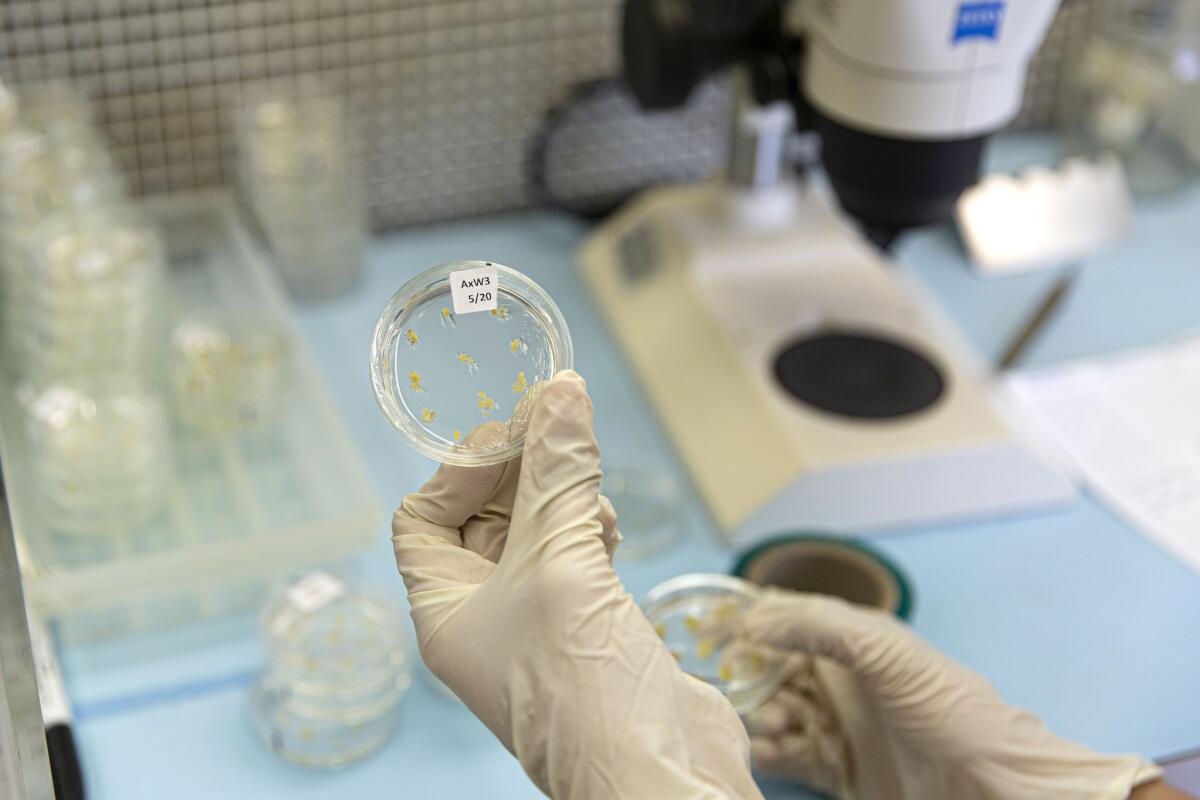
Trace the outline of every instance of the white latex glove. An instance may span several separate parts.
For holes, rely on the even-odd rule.
[[[713,688],[685,675],[612,570],[611,555],[618,537],[611,505],[599,495],[600,465],[591,404],[581,377],[568,371],[542,387],[531,416],[522,459],[484,469],[442,466],[421,491],[406,498],[393,519],[395,556],[408,591],[421,654],[426,664],[487,726],[519,760],[538,787],[555,798],[760,798],[750,774],[748,736],[729,703]],[[495,424],[477,430],[472,436],[504,435],[504,426]]]
[[[1125,800],[1133,787],[1158,777],[1162,770],[1138,756],[1106,756],[1053,736],[1033,714],[1007,705],[982,677],[944,657],[889,614],[851,605],[838,599],[768,589],[745,618],[745,635],[752,641],[791,653],[790,677],[778,694],[748,718],[756,768],[795,779],[842,798],[983,800],[987,798]]]

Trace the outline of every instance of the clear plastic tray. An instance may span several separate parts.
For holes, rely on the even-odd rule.
[[[460,261],[439,265],[415,277],[394,294],[380,316],[371,345],[371,374],[376,397],[385,415],[419,452],[444,463],[477,466],[504,462],[523,450],[526,411],[541,384],[559,371],[573,367],[572,342],[563,315],[547,293],[522,273],[494,262]],[[497,270],[496,308],[455,314],[450,285],[451,272],[488,268]]]
[[[50,528],[39,507],[39,492],[32,466],[16,387],[9,376],[0,376],[0,429],[3,433],[2,453],[13,518],[21,546],[26,592],[44,615],[58,619],[63,636],[73,639],[96,639],[179,624],[205,617],[259,608],[280,574],[318,564],[336,564],[371,543],[384,515],[362,463],[296,330],[278,280],[243,228],[228,197],[219,193],[156,200],[147,207],[161,225],[167,253],[168,329],[179,320],[246,309],[292,343],[286,354],[289,380],[280,383],[280,406],[268,422],[221,433],[198,432],[180,423],[178,411],[171,411],[171,445],[162,508],[155,518],[130,535],[99,537],[62,536]],[[173,403],[165,379],[159,393],[169,410]]]
[[[778,688],[783,676],[783,662],[771,653],[753,647],[735,637],[737,620],[755,601],[761,589],[743,580],[725,575],[707,574],[688,574],[663,582],[648,592],[642,604],[643,611],[671,652],[686,672],[714,686],[726,696],[739,714],[746,714],[758,707]]]

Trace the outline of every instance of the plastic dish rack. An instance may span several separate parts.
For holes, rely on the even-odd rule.
[[[318,565],[336,566],[370,543],[381,529],[381,508],[362,463],[299,336],[277,277],[241,224],[233,203],[225,194],[215,193],[152,201],[147,210],[160,225],[168,254],[168,329],[186,315],[229,307],[249,308],[291,342],[286,355],[288,378],[277,416],[255,428],[219,434],[197,434],[172,425],[169,489],[150,536],[64,539],[41,518],[25,442],[23,416],[13,376],[0,375],[0,442],[6,484],[18,541],[27,596],[46,617],[58,620],[61,636],[74,641],[100,640],[260,608],[271,588],[286,574]],[[166,409],[173,408],[165,377],[158,381]]]

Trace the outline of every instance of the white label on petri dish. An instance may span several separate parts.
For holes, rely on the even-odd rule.
[[[454,312],[461,315],[474,312],[496,310],[498,300],[498,278],[496,266],[485,266],[478,268],[451,272],[449,277],[452,293]]]
[[[287,596],[291,605],[303,613],[310,614],[318,610],[344,594],[344,587],[341,581],[326,572],[317,571],[306,576],[288,589]]]

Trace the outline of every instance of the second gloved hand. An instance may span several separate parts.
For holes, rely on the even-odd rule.
[[[420,492],[407,497],[393,519],[395,558],[407,586],[422,659],[517,757],[539,788],[557,798],[760,798],[749,771],[748,739],[733,709],[717,690],[685,676],[611,568],[611,548],[616,539],[615,514],[599,494],[600,460],[592,426],[592,408],[581,378],[564,372],[542,388],[530,419],[522,459],[484,469],[443,466]],[[501,425],[473,435],[503,435]]]
[[[1006,704],[984,679],[941,654],[888,614],[828,597],[768,589],[745,618],[745,633],[751,641],[789,654],[790,679],[776,696],[749,718],[755,765],[766,772],[793,777],[841,798],[916,800],[943,798],[1050,800],[1126,800],[1133,787],[1160,776],[1158,767],[1136,756],[1106,756],[1055,736],[1032,714]]]

